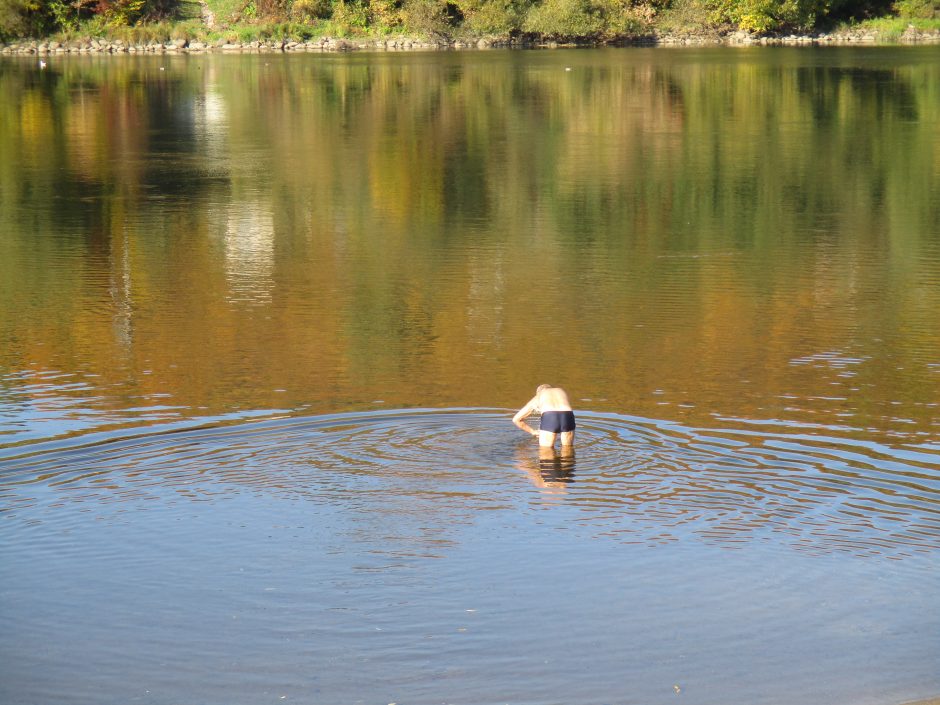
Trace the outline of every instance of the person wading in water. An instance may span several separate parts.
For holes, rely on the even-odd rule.
[[[562,447],[574,446],[575,418],[567,395],[563,389],[546,384],[537,387],[535,396],[513,416],[513,423],[524,431],[538,437],[540,447],[553,447],[556,437],[560,435]],[[534,413],[540,413],[540,430],[534,430],[523,420]]]

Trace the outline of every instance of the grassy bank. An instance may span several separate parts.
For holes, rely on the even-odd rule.
[[[822,3],[806,0],[776,3],[763,0],[234,0],[48,0],[44,4],[27,0],[0,0],[0,41],[10,43],[32,38],[66,44],[96,39],[127,45],[165,44],[248,45],[263,42],[311,42],[328,36],[375,44],[396,37],[418,38],[439,45],[490,43],[536,43],[553,42],[598,43],[636,40],[701,42],[779,40],[786,37],[823,37],[836,41],[933,41],[940,32],[940,0],[899,0],[890,5],[871,0]],[[879,8],[884,14],[869,16]]]
[[[940,19],[914,18],[905,18],[889,16],[872,19],[857,23],[843,23],[836,27],[836,32],[845,32],[858,31],[871,33],[877,36],[880,42],[890,43],[901,41],[906,33],[916,33],[924,35],[940,32]]]

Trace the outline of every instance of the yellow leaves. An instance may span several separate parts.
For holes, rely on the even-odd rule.
[[[761,33],[770,29],[776,24],[773,18],[761,11],[753,9],[749,9],[739,15],[738,20],[738,26],[743,30]]]
[[[146,12],[148,5],[148,0],[115,0],[107,5],[103,15],[112,25],[128,25],[132,24],[136,21]]]
[[[824,15],[828,9],[825,0],[787,0],[783,2],[772,0],[709,0],[708,5],[711,11],[711,20],[717,23],[731,22],[743,30],[758,33],[763,33],[784,28],[807,29],[814,26],[818,16]]]
[[[375,23],[389,27],[399,26],[402,21],[401,11],[398,3],[394,0],[373,0],[368,4],[370,14]]]

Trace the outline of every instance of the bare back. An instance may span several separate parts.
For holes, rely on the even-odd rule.
[[[567,395],[565,391],[558,387],[549,387],[539,391],[535,399],[535,406],[539,412],[552,411],[571,411],[572,409]]]

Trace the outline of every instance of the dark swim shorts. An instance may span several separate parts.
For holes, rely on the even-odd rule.
[[[574,413],[571,411],[546,411],[541,414],[540,425],[540,430],[556,433],[574,431],[576,427]]]

